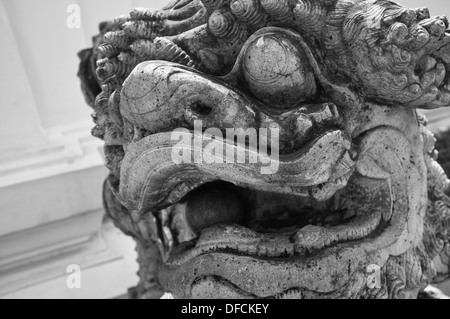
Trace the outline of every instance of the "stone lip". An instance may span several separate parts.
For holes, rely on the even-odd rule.
[[[202,255],[190,260],[181,267],[171,268],[167,263],[161,269],[159,278],[164,288],[172,293],[178,298],[186,298],[193,297],[191,290],[197,281],[207,276],[214,276],[229,282],[240,290],[243,296],[250,294],[259,298],[272,297],[285,293],[291,289],[307,289],[311,291],[324,294],[333,292],[348,284],[352,277],[362,271],[361,265],[377,264],[379,262],[384,263],[387,257],[381,256],[374,252],[369,253],[363,244],[372,240],[367,239],[359,245],[346,244],[339,248],[335,247],[329,248],[326,253],[317,256],[295,259],[296,258],[275,259],[267,258],[263,259],[249,256],[220,252]],[[209,296],[196,296],[202,298]]]
[[[330,130],[306,145],[293,154],[283,155],[278,159],[264,158],[265,162],[277,161],[280,170],[274,174],[262,175],[261,168],[266,164],[238,163],[209,164],[205,162],[199,163],[175,163],[171,156],[176,142],[172,141],[170,133],[154,134],[129,145],[122,165],[120,189],[117,196],[130,211],[145,212],[167,207],[178,202],[191,191],[208,182],[219,180],[227,181],[256,190],[271,191],[278,193],[292,193],[302,196],[324,196],[331,197],[338,190],[344,188],[353,172],[353,162],[348,155],[351,144],[346,134],[338,130]],[[323,189],[326,185],[330,186],[330,191],[320,193],[317,189]],[[195,152],[191,144],[185,147],[188,152]],[[187,139],[195,139],[195,134],[187,133]],[[203,145],[207,145],[212,139],[203,139]],[[231,144],[224,139],[224,149]],[[247,158],[252,150],[244,149]],[[315,159],[318,157],[323,158],[320,162]],[[240,146],[234,146],[238,152]],[[258,153],[259,158],[263,157]]]

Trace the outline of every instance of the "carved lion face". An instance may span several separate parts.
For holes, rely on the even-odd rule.
[[[388,1],[205,0],[201,1],[181,1],[163,11],[134,10],[130,15],[118,18],[99,49],[98,78],[104,85],[96,106],[97,133],[105,139],[111,189],[129,213],[129,224],[119,222],[126,230],[142,240],[158,242],[163,258],[160,281],[164,289],[176,297],[245,298],[373,298],[413,296],[434,277],[435,271],[423,243],[423,227],[427,206],[427,156],[434,150],[413,109],[446,106],[450,104],[448,67],[450,62],[450,35],[446,33],[448,22],[444,17],[431,18],[427,9],[410,10]],[[368,283],[369,269],[379,269],[379,283]],[[173,160],[179,154],[183,160]]]

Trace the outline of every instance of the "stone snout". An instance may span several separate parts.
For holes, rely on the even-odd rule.
[[[194,121],[194,133],[184,128],[175,129],[171,136],[171,141],[179,141],[172,149],[172,159],[175,164],[200,164],[204,163],[209,164],[259,164],[260,168],[260,173],[264,175],[271,175],[277,173],[280,165],[279,156],[279,142],[280,130],[276,124],[268,128],[259,128],[259,130],[252,128],[247,129],[237,128],[229,128],[225,130],[225,135],[219,128],[209,128],[204,130],[202,121]]]

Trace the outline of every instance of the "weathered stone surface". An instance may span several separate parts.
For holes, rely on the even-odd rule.
[[[165,291],[178,298],[417,298],[419,292],[431,283],[446,280],[450,274],[450,217],[449,180],[436,160],[435,139],[414,109],[450,106],[450,36],[446,17],[431,17],[427,9],[408,9],[387,0],[231,0],[219,1],[179,0],[162,10],[136,9],[128,15],[117,18],[90,57],[86,50],[81,72],[88,98],[96,93],[88,62],[98,57],[95,77],[102,89],[95,102],[95,135],[104,139],[107,165],[111,172],[104,198],[110,214],[119,227],[138,241],[142,282],[135,293],[142,298],[153,297]],[[225,134],[229,131],[245,133],[242,140]],[[226,150],[236,152],[238,156],[227,157],[220,153]],[[174,160],[174,152],[185,156],[181,162]]]

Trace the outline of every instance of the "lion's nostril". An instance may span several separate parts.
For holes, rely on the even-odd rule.
[[[189,108],[192,110],[193,114],[194,113],[201,116],[206,116],[210,115],[213,111],[213,108],[210,106],[199,101],[195,103]]]

